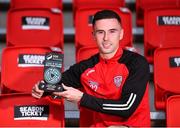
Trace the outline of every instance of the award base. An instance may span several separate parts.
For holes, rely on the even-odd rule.
[[[60,85],[55,85],[44,83],[41,82],[39,85],[39,89],[44,91],[45,92],[60,92],[64,91],[63,87]]]
[[[38,87],[39,89],[44,91],[43,97],[44,96],[48,96],[48,95],[52,97],[54,99],[60,99],[63,97],[55,95],[54,95],[51,93],[56,92],[60,92],[64,91],[63,87],[59,85],[52,85],[44,83],[41,82]]]

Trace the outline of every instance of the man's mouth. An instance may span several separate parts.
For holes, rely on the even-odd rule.
[[[111,44],[109,43],[103,43],[102,46],[106,49],[110,48]]]

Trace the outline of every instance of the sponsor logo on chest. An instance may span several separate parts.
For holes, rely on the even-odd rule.
[[[88,82],[90,87],[92,90],[97,91],[98,87],[99,87],[99,83],[89,80]]]

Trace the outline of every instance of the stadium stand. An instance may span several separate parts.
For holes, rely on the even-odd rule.
[[[150,91],[151,113],[151,125],[152,127],[156,127],[163,126],[161,127],[170,126],[175,126],[167,122],[177,121],[175,125],[176,127],[178,122],[180,122],[178,117],[173,117],[171,117],[175,115],[171,115],[169,114],[173,114],[178,115],[178,109],[177,112],[175,107],[173,109],[172,105],[173,106],[178,106],[179,102],[175,101],[175,103],[173,97],[177,100],[179,100],[174,96],[170,96],[165,105],[164,99],[164,90],[161,92],[156,90],[152,90],[154,89],[154,84],[151,80],[149,87],[150,87]],[[74,55],[73,53],[75,32],[74,29],[75,26],[73,26],[74,20],[73,18],[71,19],[71,15],[73,17],[74,11],[73,12],[74,1],[70,0],[62,0],[63,4],[63,12],[60,12],[66,17],[62,20],[66,21],[64,23],[64,31],[66,50],[66,59],[65,57],[66,69],[73,63],[74,63]],[[135,26],[137,17],[139,17],[135,14],[140,12],[139,11],[134,9],[139,0],[125,0],[125,6],[127,7],[131,5],[132,5],[132,8],[130,8],[132,12],[133,17],[132,18],[132,22],[135,23],[132,27],[133,39],[134,39],[133,46],[135,43],[135,47],[142,51],[142,54],[144,54],[143,39],[143,35],[145,31],[143,31],[143,28],[138,25],[137,27]],[[79,112],[77,106],[73,105],[73,104],[66,101],[65,102],[65,121],[66,125],[64,126],[78,126],[79,122]],[[0,1],[0,28],[0,40],[2,45],[0,45],[2,47],[4,46],[5,42],[6,29],[4,28],[5,24],[6,11],[9,9],[10,5],[10,0],[4,0],[2,1],[4,2]],[[162,109],[155,109],[154,107],[154,103],[157,97],[156,96],[159,95],[163,96],[160,100],[162,103],[160,106],[162,105],[162,107],[167,106],[166,108],[167,109],[163,108],[163,111],[158,111]],[[87,58],[85,57],[90,56],[85,54],[82,52],[87,52],[86,51],[82,49],[91,49],[91,48],[95,51],[92,53],[96,53],[96,49],[93,49],[94,46],[90,47],[84,47],[79,49],[79,50],[84,56],[81,55],[82,54],[76,54],[81,57],[83,57],[79,59]],[[179,6],[179,4],[178,0],[161,0],[159,7],[164,4],[168,1],[176,1],[176,2],[175,6]],[[153,2],[157,2],[160,0],[140,0],[143,2],[150,1],[150,4],[147,4],[146,8],[142,8],[144,9],[148,8]],[[179,29],[177,32],[173,32],[175,37],[174,36],[174,41],[180,37],[178,37]],[[167,102],[171,97],[173,100],[173,104]],[[152,37],[157,35],[156,32],[158,31],[153,31]],[[15,12],[18,12],[19,9],[15,9]],[[166,29],[165,26],[160,26],[164,29]],[[170,76],[175,76],[173,75],[168,74],[170,73],[166,73]],[[1,115],[3,115],[7,114],[7,110],[6,112]],[[13,72],[10,76],[14,76]],[[150,22],[149,27],[151,27],[151,23]],[[13,0],[16,1],[22,1],[20,0]],[[17,94],[20,95],[25,95],[23,94]],[[170,5],[169,3],[165,5]],[[179,25],[175,26],[173,27],[179,27],[177,26]],[[154,97],[154,93],[155,94],[155,100]],[[168,107],[168,106],[172,106],[171,107],[172,108]],[[37,1],[41,1],[39,0],[34,0]],[[32,0],[28,0],[26,1],[30,1]],[[112,0],[110,1],[114,1],[116,0]],[[48,5],[46,6],[50,6],[52,5]],[[164,56],[160,58],[160,59],[164,57]],[[4,117],[0,117],[0,119],[2,118]],[[173,6],[175,5],[170,4]],[[15,33],[17,33],[16,30]],[[44,38],[46,38],[45,35]],[[6,99],[3,100],[6,101]],[[1,95],[0,98],[1,100]]]
[[[173,9],[169,8],[171,9],[151,9],[146,11],[145,14],[144,33],[144,54],[147,59],[149,63],[153,63],[153,57],[155,49],[161,47],[165,47],[180,46],[180,35],[179,37],[180,31],[180,9]]]
[[[44,97],[38,100],[32,97],[31,94],[25,93],[15,93],[11,94],[1,94],[0,97],[0,127],[52,127],[63,127],[65,126],[64,117],[64,110],[63,101],[57,101],[52,103],[50,97]]]
[[[95,40],[93,39],[92,30],[92,18],[95,13],[99,10],[103,9],[105,8],[84,8],[78,9],[76,13],[75,24],[75,39],[76,57],[76,61],[79,62],[79,60],[83,60],[81,59],[79,59],[78,55],[83,55],[79,52],[81,52],[89,54],[88,52],[92,52],[90,51],[83,52],[83,49],[85,49],[86,50],[95,48],[96,46]],[[120,41],[120,45],[123,47],[128,46],[132,46],[132,42],[133,38],[132,33],[132,16],[130,10],[126,8],[108,8],[115,11],[121,16],[122,23],[122,27],[124,30],[124,38]],[[91,51],[94,53],[96,50]],[[89,48],[82,48],[84,47],[88,47]]]
[[[180,94],[180,85],[179,87],[180,79],[180,73],[179,75],[180,69],[180,48],[178,47],[168,47],[166,48],[160,48],[155,51],[154,58],[154,75],[155,93],[155,105],[156,109],[163,110],[167,109],[166,108],[166,101],[169,96],[177,94]]]
[[[179,8],[180,10],[180,0],[136,0],[136,25],[139,26],[143,26],[144,24],[144,14],[145,10],[152,9],[168,8]]]

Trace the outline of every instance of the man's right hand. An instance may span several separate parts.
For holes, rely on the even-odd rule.
[[[39,85],[41,82],[45,82],[44,81],[40,81],[34,85],[32,89],[32,96],[36,98],[41,98],[43,96],[44,92],[44,91],[39,89]]]

